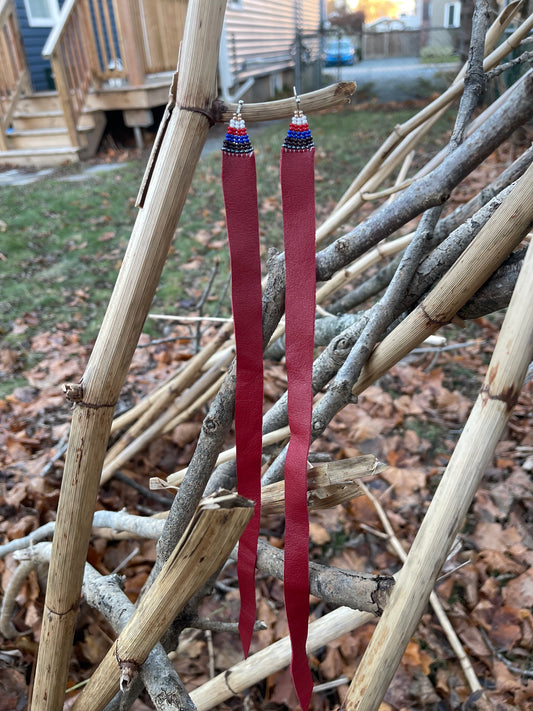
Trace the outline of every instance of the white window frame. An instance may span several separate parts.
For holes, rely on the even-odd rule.
[[[48,8],[48,16],[33,16],[31,6],[29,0],[24,0],[25,7],[29,25],[31,27],[54,27],[59,18],[60,10],[58,0],[44,0]]]
[[[445,3],[444,8],[444,28],[456,28],[460,27],[461,17],[461,3],[456,1],[457,2],[451,2]],[[453,19],[453,24],[448,22],[451,6],[454,8]]]

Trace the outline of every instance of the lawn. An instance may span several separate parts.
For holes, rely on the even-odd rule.
[[[81,343],[90,343],[96,336],[116,278],[136,214],[135,199],[147,160],[145,156],[122,165],[119,169],[89,176],[82,182],[60,180],[72,174],[72,169],[60,171],[56,177],[24,186],[3,188],[0,218],[0,351],[16,352],[17,366],[9,372],[0,364],[0,398],[23,380],[22,372],[38,360],[39,354],[31,351],[31,339],[35,334],[59,329],[79,332]],[[155,311],[182,315],[194,312],[207,284],[212,283],[204,311],[229,316],[230,302],[227,289],[228,269],[223,203],[220,182],[220,154],[217,150],[200,161],[153,306]],[[316,147],[316,188],[317,220],[321,221],[361,167],[396,124],[406,120],[415,111],[396,107],[385,110],[382,106],[363,110],[353,106],[310,118]],[[284,121],[264,128],[248,127],[256,151],[261,231],[265,254],[270,247],[282,248],[282,234],[279,180],[279,150],[286,128]],[[426,159],[425,150],[435,150],[447,121],[439,126],[421,148],[421,161]],[[149,319],[144,329],[151,335],[162,334],[162,322]]]

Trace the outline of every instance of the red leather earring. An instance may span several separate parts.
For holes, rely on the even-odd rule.
[[[285,463],[285,548],[284,593],[292,649],[291,670],[293,680],[302,709],[308,709],[313,685],[306,654],[306,646],[309,610],[309,527],[307,503],[307,462],[311,436],[312,406],[313,395],[312,376],[316,298],[315,217],[314,178],[314,145],[306,117],[300,110],[300,101],[295,91],[297,106],[281,151],[280,165],[286,270],[286,291],[285,302],[286,324],[286,361],[288,388],[288,413],[291,436]]]
[[[261,266],[260,262],[258,209],[254,150],[249,140],[241,111],[243,102],[239,101],[239,109],[230,122],[222,148],[222,182],[225,206],[232,278],[232,303],[236,348],[236,375],[235,418],[237,485],[239,494],[255,502],[254,515],[240,538],[237,568],[241,601],[239,629],[245,657],[248,653],[256,617],[255,574],[260,517],[262,434],[263,376]]]
[[[296,96],[297,106],[281,151],[280,166],[286,270],[286,359],[288,390],[288,408],[291,437],[285,464],[285,562],[284,579],[285,601],[292,649],[291,672],[302,710],[308,708],[313,686],[305,649],[309,614],[309,528],[307,502],[307,460],[310,443],[313,393],[312,386],[316,281],[314,173],[314,144],[306,118],[299,108],[300,98]],[[255,589],[255,568],[260,517],[260,481],[262,438],[262,411],[263,391],[261,278],[255,157],[241,113],[242,101],[230,122],[222,149],[222,179],[232,275],[232,301],[236,347],[236,382],[235,415],[237,482],[238,493],[256,502],[254,515],[240,539],[237,569],[241,599],[239,629],[245,657],[249,650],[256,614]]]

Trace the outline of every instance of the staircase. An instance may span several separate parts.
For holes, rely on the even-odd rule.
[[[37,168],[77,161],[89,158],[95,154],[104,131],[106,122],[105,113],[101,110],[82,112],[77,125],[79,146],[72,146],[60,100],[57,92],[40,92],[24,96],[17,102],[9,127],[6,131],[7,150],[0,151],[0,165],[4,164]]]

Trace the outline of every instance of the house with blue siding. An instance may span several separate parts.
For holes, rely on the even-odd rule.
[[[54,89],[50,62],[41,55],[51,30],[58,22],[61,8],[66,0],[15,0],[16,11],[32,84],[34,91],[42,91]]]
[[[176,68],[180,42],[183,36],[188,0],[14,0],[0,0],[0,163],[42,165],[83,159],[94,155],[106,125],[106,112],[121,110],[127,126],[132,127],[140,145],[143,128],[153,124],[152,109],[166,104],[171,75]],[[220,97],[227,102],[244,95],[247,101],[268,99],[284,86],[291,86],[298,71],[303,37],[307,61],[318,55],[318,32],[325,9],[325,0],[228,0],[220,51],[219,74]]]

